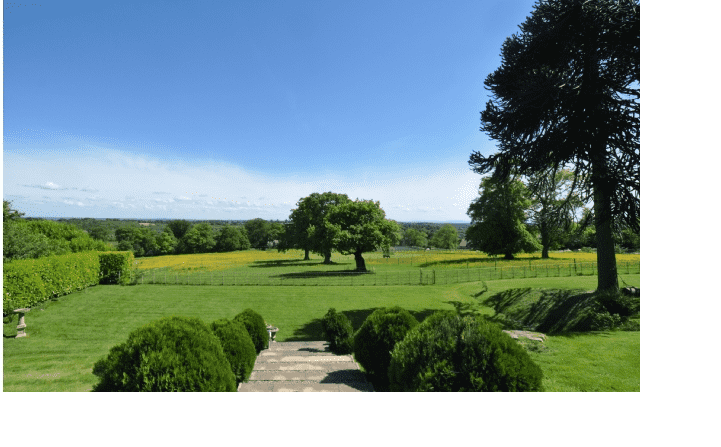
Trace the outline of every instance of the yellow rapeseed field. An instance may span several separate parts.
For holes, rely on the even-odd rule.
[[[166,268],[175,271],[218,271],[245,266],[258,262],[278,260],[302,260],[305,253],[301,250],[290,250],[284,253],[273,250],[246,250],[227,253],[217,253],[172,255],[142,258],[136,259],[136,266],[143,270]],[[439,268],[448,267],[487,267],[494,258],[481,252],[471,251],[405,251],[392,253],[391,258],[383,258],[382,252],[363,253],[367,265],[403,265],[408,266],[433,265]],[[518,254],[515,260],[507,261],[500,256],[495,258],[496,264],[511,265],[531,262],[535,264],[564,264],[576,262],[583,263],[597,262],[596,253],[570,252],[550,252],[548,260],[540,259],[540,253]],[[640,262],[640,254],[616,254],[617,263],[628,262]],[[331,259],[335,262],[353,263],[354,259],[353,255],[343,255],[333,252]],[[311,260],[320,260],[321,256],[311,253]],[[307,268],[317,267],[324,268],[319,264],[309,264]]]
[[[169,268],[176,271],[189,270],[217,271],[251,264],[257,261],[264,261],[286,259],[298,259],[303,257],[303,252],[299,250],[291,250],[285,253],[280,253],[275,250],[271,251],[253,250],[237,251],[238,252],[173,255],[138,258],[136,266],[140,269],[146,269]]]

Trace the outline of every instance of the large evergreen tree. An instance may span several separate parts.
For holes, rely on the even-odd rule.
[[[498,178],[505,178],[512,171],[528,176],[553,167],[573,166],[576,176],[586,180],[578,186],[593,200],[597,240],[598,290],[619,291],[614,248],[614,226],[623,223],[633,228],[639,228],[640,208],[640,3],[636,0],[542,0],[535,5],[531,16],[520,26],[521,32],[508,38],[502,46],[502,65],[487,77],[485,84],[493,96],[481,114],[482,130],[498,143],[499,152],[486,157],[477,152],[471,155],[469,163],[481,174],[493,171]]]

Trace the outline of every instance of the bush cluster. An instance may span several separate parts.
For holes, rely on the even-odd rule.
[[[418,321],[405,309],[396,306],[391,308],[381,308],[376,310],[368,316],[362,325],[354,335],[354,351],[355,359],[371,377],[374,382],[382,387],[387,383],[387,373],[391,358],[391,352],[396,344],[403,339],[408,331],[418,325]]]
[[[526,351],[514,340],[494,325],[471,316],[462,317],[452,312],[439,312],[432,315],[406,335],[404,339],[394,346],[388,371],[390,391],[542,391],[542,371],[530,358]]]
[[[324,339],[329,342],[331,352],[339,354],[350,354],[353,350],[353,328],[351,322],[345,314],[336,312],[336,308],[330,308],[322,320],[322,326]]]
[[[221,342],[205,324],[197,318],[175,317],[166,317],[148,324],[130,333],[127,341],[112,348],[108,356],[98,361],[91,371],[101,379],[94,387],[93,391],[236,391],[236,379],[230,364],[223,351]]]
[[[251,309],[247,309],[235,316],[234,321],[239,321],[244,324],[254,345],[257,354],[268,347],[269,337],[265,322],[262,316]]]
[[[245,326],[241,321],[230,321],[226,319],[222,319],[211,323],[210,328],[220,341],[226,357],[236,378],[236,385],[249,379],[255,363],[257,355],[255,347]]]

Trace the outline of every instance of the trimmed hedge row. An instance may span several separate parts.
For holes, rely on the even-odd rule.
[[[90,286],[99,284],[103,279],[110,281],[114,278],[120,278],[121,284],[126,284],[132,276],[133,255],[129,252],[100,253],[96,252],[83,252],[70,254],[50,256],[42,258],[12,261],[3,265],[3,314],[10,314],[14,309],[31,307],[46,300],[84,289]]]
[[[134,256],[132,251],[124,251],[122,252],[107,252],[99,253],[99,266],[101,274],[100,279],[100,284],[115,284],[128,285],[133,278],[133,268]]]
[[[46,300],[71,293],[99,283],[100,271],[97,252],[85,252],[76,254],[58,255],[35,259],[19,260],[3,264],[3,313],[7,314],[18,308],[29,307]]]

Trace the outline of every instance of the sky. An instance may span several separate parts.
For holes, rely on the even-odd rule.
[[[490,98],[482,82],[499,66],[501,45],[531,13],[534,0],[417,1],[114,1],[41,0],[37,3],[3,3],[3,198],[30,217],[165,218],[243,220],[256,218],[285,220],[300,199],[314,192],[333,191],[357,199],[379,201],[388,218],[400,221],[469,222],[467,207],[477,197],[481,176],[471,171],[468,161],[472,152],[493,153],[496,145],[480,131],[480,112]]]

